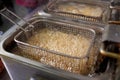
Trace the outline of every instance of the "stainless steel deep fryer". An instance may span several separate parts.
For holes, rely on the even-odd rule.
[[[105,23],[108,21],[110,12],[109,6],[110,4],[106,2],[102,1],[90,0],[91,1],[85,0],[55,0],[52,2],[50,2],[44,10],[45,12],[59,16],[66,17],[67,17],[74,20],[74,19],[77,20],[81,20],[79,19],[87,21],[97,22],[102,23],[100,22]],[[96,7],[94,6],[101,8],[102,10],[102,14],[99,16],[93,17],[95,16],[89,16],[79,13],[74,13],[70,10],[72,9],[70,7],[69,9],[65,11],[62,9],[65,9],[65,7],[61,8],[59,8],[61,5],[66,6],[70,4],[74,4],[75,8],[76,6],[78,10],[82,9],[84,7],[82,6],[79,7],[78,5],[83,4],[87,6],[92,6]],[[94,13],[96,13],[95,11]]]
[[[29,21],[30,22],[24,21],[27,23],[24,26],[18,25],[20,28],[23,28],[22,31],[17,34],[14,39],[17,44],[20,50],[19,54],[25,57],[29,57],[27,58],[33,59],[45,64],[50,65],[53,67],[59,68],[70,72],[81,74],[87,75],[91,73],[92,71],[94,74],[95,68],[94,70],[95,63],[97,59],[98,48],[100,40],[100,36],[98,32],[97,33],[97,38],[96,36],[96,32],[92,29],[89,28],[94,25],[89,25],[81,22],[78,24],[73,22],[65,21],[60,20],[55,18],[54,19],[44,18],[43,19],[38,17],[39,18],[34,18]],[[55,30],[54,29],[58,31],[63,32],[67,34],[71,34],[75,35],[79,34],[79,35],[84,37],[91,43],[86,46],[88,48],[84,51],[86,51],[83,56],[75,56],[67,55],[64,53],[59,52],[54,50],[49,50],[43,47],[42,47],[35,45],[28,44],[27,41],[39,31],[43,29],[46,28],[47,28],[51,30]],[[30,25],[34,26],[31,29]]]

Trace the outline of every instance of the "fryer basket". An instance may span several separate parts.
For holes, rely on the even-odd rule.
[[[29,56],[32,58],[36,57],[35,58],[42,63],[50,65],[54,67],[55,67],[68,71],[75,73],[82,74],[88,74],[90,72],[91,66],[95,63],[91,61],[94,59],[89,56],[91,56],[90,51],[92,47],[93,43],[95,39],[95,31],[92,29],[88,29],[90,28],[86,27],[87,25],[81,23],[81,25],[79,26],[65,23],[61,22],[54,21],[48,20],[37,20],[30,23],[34,26],[34,29],[26,33],[23,31],[22,31],[16,35],[14,39],[17,43],[19,48],[22,50],[24,55]],[[34,43],[34,36],[39,33],[46,28],[50,30],[53,30],[53,37],[56,33],[55,32],[59,31],[69,35],[66,36],[70,37],[68,36],[72,34],[74,35],[78,35],[85,37],[88,41],[87,48],[85,49],[85,53],[81,53],[79,54],[79,55],[73,55],[67,54],[63,52],[52,50],[48,49],[44,47],[42,47],[36,43],[34,44],[29,43],[28,41],[32,38]],[[30,36],[26,36],[27,33]],[[62,43],[64,43],[65,40],[64,39]],[[50,46],[54,44],[52,44],[48,45]],[[73,45],[70,46],[74,46],[74,43]],[[80,55],[81,54],[83,55],[82,56]],[[93,53],[92,57],[94,55]],[[61,39],[63,38],[62,36]],[[80,43],[83,44],[85,43]],[[63,47],[65,46],[60,46]],[[58,39],[60,39],[59,37]],[[54,41],[52,42],[54,43]],[[59,44],[58,42],[57,44]],[[67,44],[69,44],[68,42]]]
[[[55,0],[52,2],[50,2],[44,10],[44,11],[53,15],[62,16],[60,17],[65,17],[69,18],[73,20],[75,19],[76,20],[80,20],[91,21],[97,23],[106,23],[108,21],[110,12],[109,6],[110,4],[104,1],[100,1],[90,0],[91,1],[85,0]],[[89,6],[87,7],[91,6],[91,10],[90,9],[87,11],[91,11],[90,13],[94,13],[96,15],[99,10],[98,11],[94,11],[98,9],[96,8],[97,6],[100,10],[101,8],[101,14],[102,15],[98,16],[85,15],[85,13],[83,13],[80,11],[81,9],[85,10],[84,7],[85,6]],[[94,12],[92,12],[93,9]],[[64,7],[61,7],[62,6]]]

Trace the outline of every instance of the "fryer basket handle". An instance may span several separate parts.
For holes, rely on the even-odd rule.
[[[105,50],[103,45],[100,49],[100,53],[105,56],[112,57],[113,58],[120,59],[120,54],[114,52],[108,51]]]
[[[112,21],[114,20],[107,22],[110,24],[116,24],[120,25],[120,21]]]
[[[18,16],[13,12],[6,8],[2,8],[4,9],[0,10],[0,14],[8,20],[19,27],[22,31],[26,32],[28,30],[26,30],[22,27],[20,27],[22,26],[13,20],[13,19],[17,18],[17,19],[21,20],[29,25],[29,27],[33,28],[34,26],[22,18]]]

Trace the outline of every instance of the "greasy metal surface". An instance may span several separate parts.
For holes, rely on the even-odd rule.
[[[53,15],[61,16],[64,17],[68,17],[74,19],[79,20],[79,19],[88,21],[97,22],[102,23],[100,22],[105,23],[108,21],[108,20],[110,12],[109,5],[111,5],[107,2],[101,1],[96,1],[92,0],[94,1],[80,0],[56,0],[54,1],[49,3],[47,7],[47,9],[46,7],[44,11]],[[81,3],[84,4],[88,4],[101,7],[103,10],[103,12],[101,16],[99,17],[95,17],[87,16],[79,14],[75,13],[77,14],[73,13],[68,12],[70,13],[66,12],[68,11],[64,12],[63,12],[57,8],[62,4],[63,6],[63,4],[68,5],[70,3],[72,3],[77,4],[74,6],[78,7],[76,5],[81,4]]]

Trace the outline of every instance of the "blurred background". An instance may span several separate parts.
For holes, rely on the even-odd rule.
[[[24,0],[0,0],[0,9],[5,8],[3,7],[7,7],[10,11],[14,12],[14,13],[22,18],[28,15],[29,14],[35,9],[39,6],[39,7],[44,4],[45,4],[50,0],[25,0],[25,1],[29,1],[25,3],[24,1]],[[0,35],[1,35],[9,28],[13,25],[13,24],[6,19],[2,16],[0,16]]]
[[[23,17],[28,14],[27,9],[25,7],[18,5],[17,5],[15,0],[10,0],[5,2],[10,5],[8,6],[9,5],[6,6],[5,4],[5,8],[6,7],[18,15],[18,16]],[[2,35],[9,27],[13,25],[13,24],[3,17],[1,15],[0,26],[0,35]],[[3,4],[2,2],[1,6]],[[3,8],[3,6],[0,7]],[[6,23],[7,23],[7,24],[6,25]]]

